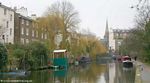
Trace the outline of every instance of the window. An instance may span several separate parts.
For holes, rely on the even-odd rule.
[[[21,38],[21,43],[24,44],[25,40],[24,42],[24,38]]]
[[[123,36],[122,32],[120,35],[121,39]]]
[[[10,28],[10,35],[12,35],[12,28]]]
[[[10,21],[12,21],[12,14],[10,14]]]
[[[24,28],[22,26],[21,31],[22,36],[24,33]]]
[[[7,13],[7,11],[5,7],[4,9],[4,15],[8,14]]]
[[[24,24],[24,19],[23,20],[22,18],[21,23]]]
[[[27,37],[29,34],[29,29],[27,27],[26,32]]]
[[[9,25],[9,22],[7,21],[6,26],[8,29]]]
[[[38,37],[38,31],[36,31],[36,37]]]
[[[45,34],[45,39],[47,39],[47,34]]]
[[[28,26],[29,25],[29,21],[26,21],[26,25]]]
[[[117,37],[117,33],[113,33],[114,37],[115,40]]]
[[[33,22],[32,25],[33,29],[35,26],[35,24]]]
[[[119,35],[117,32],[116,35],[117,39]]]
[[[34,37],[34,32],[36,31],[32,30],[32,37]]]
[[[2,39],[5,40],[5,35],[2,35]]]
[[[126,37],[127,35],[127,33],[123,33],[125,34],[122,36]]]
[[[41,35],[42,40],[44,36],[43,37],[43,32]]]
[[[8,34],[6,37],[6,43],[8,43]]]
[[[26,43],[29,43],[29,39],[26,39]]]

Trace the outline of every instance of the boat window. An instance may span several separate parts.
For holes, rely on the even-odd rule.
[[[54,53],[54,58],[63,58],[64,57],[64,53]]]

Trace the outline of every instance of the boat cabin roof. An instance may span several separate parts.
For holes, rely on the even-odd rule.
[[[53,53],[63,53],[67,51],[66,49],[62,49],[58,50],[54,50]]]

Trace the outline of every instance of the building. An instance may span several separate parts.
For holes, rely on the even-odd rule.
[[[109,31],[109,40],[108,47],[109,45],[109,50],[114,51],[116,50],[115,40],[116,41],[114,38],[114,32],[112,28],[110,28]]]
[[[129,31],[130,30],[124,29],[113,29],[113,40],[115,40],[114,44],[115,42],[114,46],[115,44],[115,51],[119,52],[119,48],[122,43],[123,40],[126,39],[127,35],[128,37]]]
[[[14,41],[14,15],[15,11],[12,9],[8,7],[3,5],[0,3],[0,42],[5,43],[12,43],[13,45]]]
[[[106,27],[105,31],[104,40],[102,41],[104,41],[106,46],[109,51],[115,52],[119,52],[119,48],[122,43],[123,40],[128,36],[129,32],[129,30],[125,29],[115,29],[109,28],[108,23],[108,21],[106,21]]]
[[[32,28],[32,20],[27,17],[21,15],[17,13],[15,13],[15,26],[14,30],[15,28],[14,32],[15,31],[14,35],[15,35],[14,39],[15,41],[13,42],[18,43],[23,43],[21,44],[29,43],[29,42],[31,38],[30,28],[31,30]]]
[[[48,30],[47,32],[46,28],[40,27],[38,27],[38,23],[37,21],[32,19],[33,18],[27,17],[26,17],[18,13],[15,13],[15,28],[14,32],[15,30],[15,35],[14,39],[15,41],[13,42],[17,43],[26,44],[32,41],[43,41],[43,42],[48,39]]]
[[[43,41],[48,40],[48,30],[47,32],[46,27],[39,27],[38,25],[38,21],[36,19],[36,14],[33,14],[32,17],[29,17],[27,12],[27,8],[22,7],[18,9],[15,7],[14,9],[8,8],[10,7],[5,6],[0,3],[0,42],[5,43],[13,44],[17,43],[22,44],[26,44],[32,41],[38,41],[45,42]]]

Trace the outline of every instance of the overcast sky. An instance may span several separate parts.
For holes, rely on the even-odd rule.
[[[106,19],[108,19],[109,28],[110,27],[116,29],[116,28],[121,29],[125,29],[132,28],[134,24],[134,17],[136,12],[135,10],[130,8],[131,6],[136,4],[137,2],[137,0],[65,0],[71,2],[75,8],[79,13],[79,17],[81,20],[80,27],[85,29],[89,29],[90,31],[94,33],[98,36],[102,38],[103,38],[105,30],[106,24]],[[28,10],[29,15],[31,15],[33,13],[38,14],[36,15],[40,16],[46,11],[47,7],[51,5],[53,3],[57,1],[62,1],[60,0],[0,0],[1,3],[7,6],[12,7],[16,6],[19,7],[23,6],[27,8]]]

